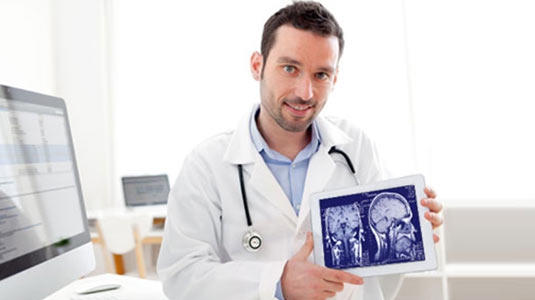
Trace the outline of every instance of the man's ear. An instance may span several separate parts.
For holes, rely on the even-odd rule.
[[[338,74],[339,72],[339,68],[337,67],[335,71],[333,81],[332,90],[334,90],[334,86],[336,85],[337,81]]]
[[[254,79],[258,81],[262,80],[261,79],[261,75],[263,64],[263,57],[259,52],[255,51],[252,55],[250,61],[250,65],[251,73]]]

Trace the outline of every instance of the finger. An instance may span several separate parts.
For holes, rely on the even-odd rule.
[[[443,224],[443,220],[441,216],[435,213],[427,212],[425,212],[424,217],[432,223],[433,229],[434,229],[442,225]]]
[[[313,249],[314,245],[313,241],[312,234],[311,232],[307,232],[306,240],[302,247],[301,248],[294,256],[295,259],[306,261],[311,253]]]
[[[421,204],[426,207],[429,208],[430,211],[434,213],[439,213],[443,208],[443,204],[439,201],[433,198],[425,198],[421,200]]]
[[[433,189],[429,187],[425,187],[424,190],[424,191],[427,196],[427,197],[432,198],[436,198],[437,194],[436,193]]]
[[[335,282],[329,281],[324,279],[324,283],[323,290],[336,293],[342,291],[344,287],[344,283],[342,282]]]
[[[440,241],[440,237],[436,234],[433,234],[433,237],[434,243],[438,243]]]
[[[346,272],[338,270],[328,269],[326,268],[324,273],[323,276],[324,280],[326,280],[332,282],[342,282],[354,284],[359,285],[363,284],[363,279],[360,277],[356,275]]]

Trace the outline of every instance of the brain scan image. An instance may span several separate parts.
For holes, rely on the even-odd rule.
[[[412,185],[329,198],[320,202],[321,222],[323,242],[323,258],[325,266],[332,268],[341,269],[425,260],[425,256],[419,221],[416,194]]]
[[[402,195],[395,193],[383,192],[376,196],[373,200],[369,208],[369,223],[377,243],[377,251],[374,257],[375,261],[388,261],[411,260],[415,258],[414,244],[416,240],[415,235],[416,230],[411,222],[413,216],[408,202]]]
[[[361,244],[363,239],[362,230],[361,216],[359,207],[357,203],[332,207],[325,210],[325,227],[327,231],[325,244],[331,249],[330,253],[332,266],[356,266],[361,263],[362,251],[362,246]]]

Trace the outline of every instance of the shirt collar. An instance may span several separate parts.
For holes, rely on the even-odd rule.
[[[253,111],[250,118],[250,128],[251,138],[256,149],[260,154],[263,150],[270,157],[274,160],[283,156],[268,146],[265,140],[259,131],[256,122],[256,118],[260,111],[260,107],[259,107]],[[312,130],[312,138],[310,143],[300,152],[296,158],[296,162],[298,160],[309,158],[317,151],[321,142],[321,138],[316,121],[314,120],[311,126]]]

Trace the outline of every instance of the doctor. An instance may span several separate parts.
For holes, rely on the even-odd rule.
[[[401,276],[387,276],[363,279],[347,272],[317,266],[309,260],[314,245],[310,233],[309,196],[315,192],[373,182],[384,178],[385,174],[373,144],[365,134],[346,121],[319,115],[336,83],[338,71],[338,64],[344,45],[342,30],[334,18],[322,5],[315,2],[295,2],[276,13],[265,24],[261,45],[261,53],[253,53],[250,63],[253,78],[260,82],[260,105],[253,108],[234,131],[224,132],[205,141],[196,147],[186,159],[170,195],[164,237],[157,267],[166,294],[171,299],[324,299],[328,298],[377,300],[393,298],[400,281]],[[441,226],[441,204],[435,200],[434,192],[426,188],[427,199],[421,200],[431,211],[427,217],[434,227]]]

